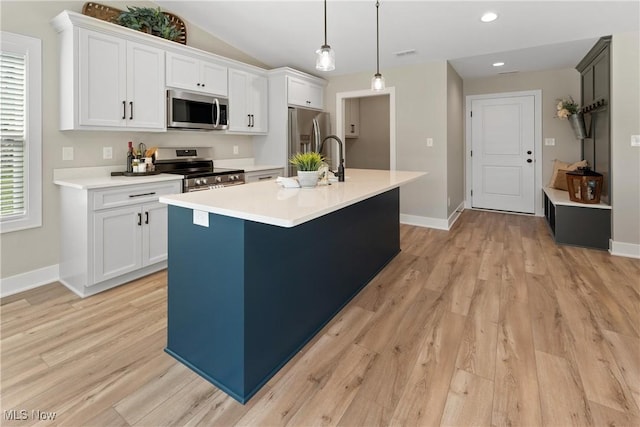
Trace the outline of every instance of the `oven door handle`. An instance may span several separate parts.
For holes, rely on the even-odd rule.
[[[216,113],[215,128],[218,128],[220,121],[220,104],[218,99],[216,97],[214,100],[216,107]]]

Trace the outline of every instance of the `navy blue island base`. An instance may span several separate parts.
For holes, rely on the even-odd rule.
[[[165,351],[240,402],[245,403],[379,272],[400,250],[399,221],[399,188],[394,189],[291,228],[280,227],[227,216],[209,213],[209,227],[193,225],[193,210],[169,205],[168,310],[168,342]]]

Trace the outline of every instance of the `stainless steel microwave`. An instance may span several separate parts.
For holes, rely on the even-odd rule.
[[[225,130],[228,126],[228,100],[224,98],[184,91],[174,90],[167,90],[167,129],[215,130]]]

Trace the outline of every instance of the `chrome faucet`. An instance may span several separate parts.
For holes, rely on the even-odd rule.
[[[342,141],[338,136],[334,135],[330,135],[325,137],[322,142],[319,149],[319,153],[322,153],[324,146],[325,142],[330,139],[333,139],[337,141],[339,145],[339,163],[338,170],[336,174],[339,182],[345,182],[344,165],[344,145]]]

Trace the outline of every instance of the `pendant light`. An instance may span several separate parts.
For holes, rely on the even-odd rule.
[[[377,56],[376,58],[377,64],[376,73],[371,81],[371,89],[374,91],[381,91],[385,89],[385,82],[384,77],[380,74],[379,67],[379,1],[376,1],[376,52]]]
[[[327,43],[327,14],[326,12],[327,0],[324,0],[324,43],[321,48],[316,51],[316,69],[322,71],[331,71],[335,69],[335,53]]]

